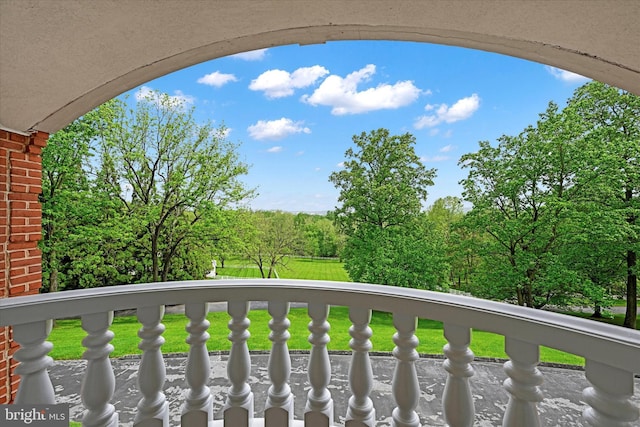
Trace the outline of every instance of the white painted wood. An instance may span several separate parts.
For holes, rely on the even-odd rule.
[[[134,421],[135,427],[160,426],[166,427],[170,424],[168,420],[169,412],[165,396],[162,391],[166,374],[166,369],[160,348],[164,343],[165,339],[161,336],[166,327],[160,322],[164,314],[164,305],[159,306],[145,306],[137,309],[137,317],[142,326],[138,332],[141,341],[138,346],[143,352],[138,372],[138,385],[143,397],[139,401]]]
[[[89,427],[117,427],[119,418],[114,406],[110,401],[115,391],[115,378],[109,357],[114,348],[110,343],[114,336],[113,332],[109,330],[113,320],[113,311],[108,312],[84,315],[81,320],[83,330],[88,334],[81,343],[87,348],[82,357],[87,361],[86,372],[82,382],[81,393],[82,401],[86,409],[82,417],[82,425]]]
[[[375,410],[370,395],[373,383],[373,374],[369,357],[369,352],[372,347],[370,339],[372,331],[369,325],[371,318],[371,309],[356,307],[350,307],[349,316],[352,325],[349,330],[351,336],[350,345],[352,352],[352,357],[349,369],[349,381],[352,394],[349,400],[347,414],[345,420],[345,427],[373,427],[376,421]]]
[[[473,352],[469,349],[470,339],[470,328],[449,323],[444,323],[444,335],[448,342],[443,349],[446,359],[443,364],[444,369],[449,372],[443,393],[443,414],[446,424],[452,427],[471,427],[474,421],[475,413],[473,398],[469,384],[469,378],[475,374],[471,363],[474,358]]]
[[[537,409],[537,403],[543,400],[543,395],[539,387],[543,381],[543,376],[537,368],[539,360],[539,346],[507,336],[505,336],[505,350],[510,359],[505,363],[504,368],[509,378],[504,381],[504,387],[510,395],[508,405],[503,418],[503,427],[540,427],[540,421]]]
[[[291,371],[291,361],[287,343],[290,336],[289,330],[290,322],[287,317],[289,311],[290,303],[283,301],[270,301],[268,305],[268,310],[272,318],[269,323],[271,331],[269,339],[273,341],[268,364],[268,369],[271,382],[265,406],[265,422],[267,427],[287,427],[292,423],[294,415],[294,398],[288,383]]]
[[[251,366],[250,355],[246,341],[250,336],[248,329],[250,322],[247,316],[249,305],[248,301],[233,300],[228,302],[227,310],[231,318],[227,325],[231,332],[228,337],[232,344],[227,365],[227,374],[231,384],[229,388],[226,402],[223,409],[225,427],[247,427],[252,426],[254,406],[254,397],[248,382]]]
[[[73,290],[55,293],[0,299],[0,326],[11,326],[45,320],[143,306],[209,301],[213,302],[237,299],[262,300],[291,300],[294,294],[297,301],[315,301],[344,306],[362,305],[388,312],[410,312],[418,317],[449,323],[461,323],[461,319],[474,319],[462,322],[476,328],[506,336],[513,335],[515,330],[519,336],[526,336],[528,341],[581,356],[631,372],[640,373],[640,332],[616,326],[543,310],[535,310],[525,307],[458,295],[414,289],[359,283],[343,283],[281,279],[276,282],[265,279],[226,279],[126,285],[114,287]]]
[[[420,393],[415,363],[419,356],[416,350],[419,342],[415,334],[418,319],[404,311],[393,315],[393,322],[397,332],[393,335],[393,340],[396,345],[392,353],[397,360],[392,383],[392,389],[396,402],[396,406],[392,412],[392,427],[418,427],[420,423],[419,418],[415,410],[417,406]]]
[[[13,339],[20,345],[20,349],[15,353],[14,358],[21,363],[15,368],[15,373],[21,377],[20,383],[15,402],[17,404],[55,404],[55,393],[47,369],[53,364],[53,360],[48,354],[54,346],[46,340],[52,330],[52,320],[43,320],[13,326]]]
[[[213,418],[213,400],[207,382],[210,372],[210,362],[206,344],[210,336],[207,331],[211,323],[206,318],[208,307],[208,303],[190,303],[185,305],[185,315],[190,321],[185,329],[189,334],[186,341],[190,346],[186,369],[186,380],[189,386],[181,413],[181,426],[201,426],[206,427]]]
[[[308,376],[311,387],[308,393],[304,414],[305,425],[311,427],[325,427],[333,425],[334,415],[333,401],[328,387],[331,377],[331,366],[326,346],[330,340],[328,333],[330,326],[327,320],[330,308],[327,304],[311,301],[308,305],[308,313],[311,320],[308,326],[310,333],[308,340],[312,346],[308,366]]]
[[[630,400],[634,392],[634,378],[633,373],[587,359],[585,367],[586,377],[592,385],[583,391],[583,397],[588,406],[583,412],[583,417],[588,426],[599,427],[630,427],[639,425],[640,411]]]

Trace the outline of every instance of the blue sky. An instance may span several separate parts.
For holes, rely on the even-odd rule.
[[[193,106],[198,121],[211,120],[215,125],[224,124],[229,130],[228,139],[241,144],[239,149],[241,158],[252,166],[244,180],[248,186],[257,188],[258,196],[248,204],[254,209],[317,212],[332,210],[336,206],[338,192],[328,180],[329,173],[340,169],[346,151],[352,144],[352,135],[384,127],[393,134],[412,133],[416,138],[416,152],[427,167],[438,169],[435,185],[429,189],[428,205],[440,197],[462,195],[459,181],[467,175],[457,164],[463,154],[476,151],[480,140],[494,141],[503,134],[514,135],[535,122],[551,100],[563,107],[576,88],[587,81],[584,77],[521,59],[469,49],[420,43],[380,41],[355,41],[351,42],[329,42],[321,45],[276,47],[217,59],[190,67],[149,82],[129,92],[132,100],[151,90],[160,90]]]

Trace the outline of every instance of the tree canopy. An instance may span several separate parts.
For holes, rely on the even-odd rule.
[[[340,204],[335,210],[336,220],[346,237],[343,255],[345,266],[352,280],[392,285],[433,289],[443,286],[443,271],[445,267],[441,240],[422,212],[422,208],[427,196],[427,187],[433,185],[435,170],[426,168],[415,152],[415,138],[412,134],[392,135],[385,129],[379,129],[353,136],[354,147],[346,151],[343,169],[331,174],[329,179],[340,192],[338,200]]]

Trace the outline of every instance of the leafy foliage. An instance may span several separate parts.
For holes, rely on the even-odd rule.
[[[608,304],[619,283],[626,282],[627,312],[625,326],[634,327],[636,319],[637,279],[637,252],[639,248],[640,180],[640,98],[597,82],[590,82],[577,90],[563,111],[552,102],[535,126],[530,126],[517,136],[501,136],[495,146],[483,140],[477,152],[464,155],[459,162],[462,167],[469,169],[468,177],[463,182],[465,199],[474,205],[462,222],[467,230],[483,233],[488,240],[479,249],[482,261],[474,282],[474,293],[490,298],[513,299],[524,306],[541,307],[550,303],[560,305],[589,301],[597,313]]]
[[[355,148],[349,148],[345,154],[344,169],[331,174],[330,181],[340,190],[339,201],[341,205],[335,210],[336,220],[347,237],[343,257],[348,274],[354,281],[433,289],[444,287],[444,273],[445,267],[441,237],[420,210],[427,197],[427,187],[434,184],[435,170],[425,168],[414,150],[415,138],[409,134],[393,136],[385,129],[380,129],[352,137]]]

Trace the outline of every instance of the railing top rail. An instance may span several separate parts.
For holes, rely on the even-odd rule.
[[[244,279],[240,280],[212,280],[156,283],[76,290],[49,294],[0,299],[0,326],[6,326],[93,313],[158,305],[172,305],[193,302],[222,302],[231,300],[309,302],[318,300],[331,305],[358,306],[380,311],[409,313],[418,317],[440,321],[492,332],[565,351],[640,374],[640,332],[630,329],[560,314],[465,296],[414,289],[360,283],[274,279]]]

